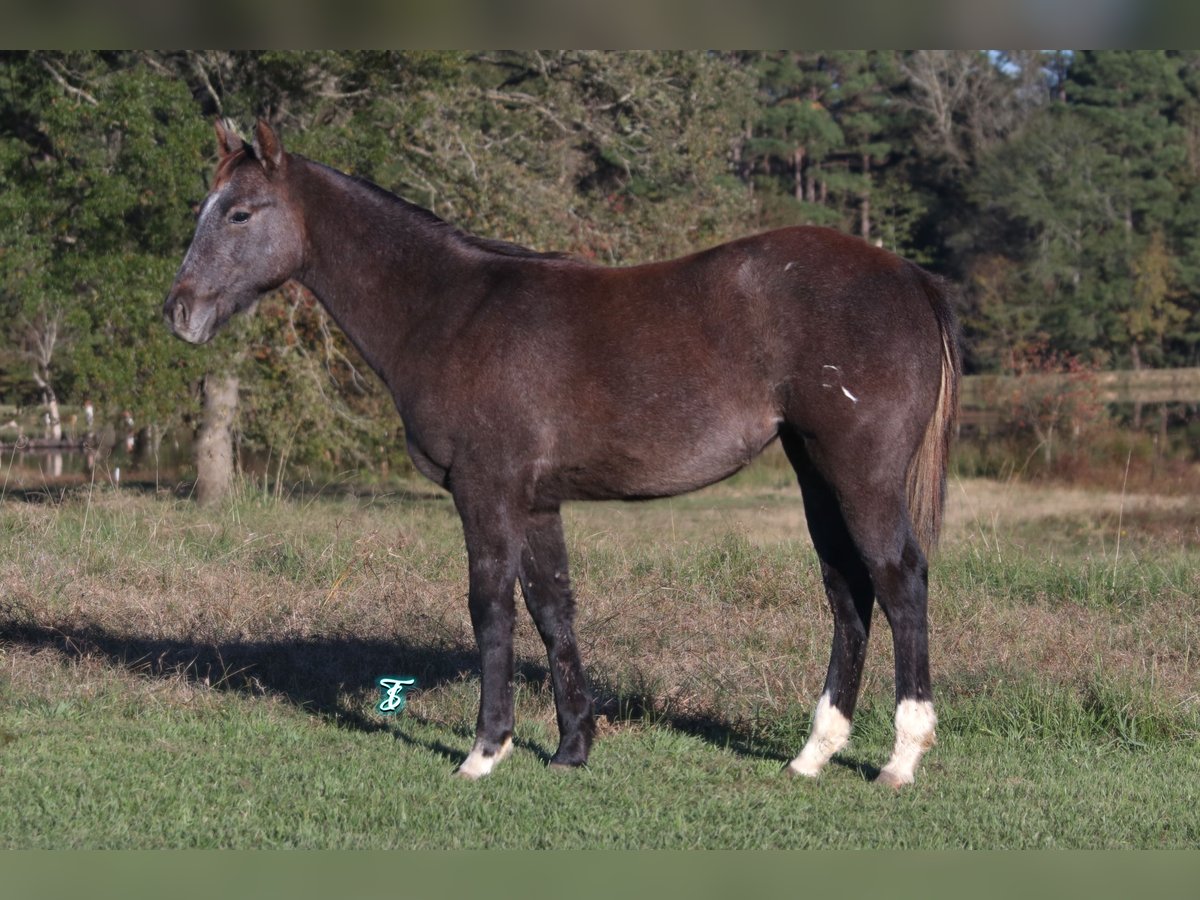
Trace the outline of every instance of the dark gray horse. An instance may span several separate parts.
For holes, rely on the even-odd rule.
[[[563,501],[664,497],[700,488],[737,472],[778,437],[797,473],[835,624],[831,660],[809,741],[787,770],[812,777],[849,739],[874,602],[878,600],[892,628],[896,666],[896,744],[879,780],[894,787],[909,782],[934,733],[927,641],[927,551],[938,534],[960,373],[956,326],[946,285],[917,266],[857,239],[822,228],[789,228],[738,240],[681,259],[626,268],[607,268],[469,235],[378,187],[285,152],[275,132],[260,120],[252,145],[218,122],[220,161],[194,237],[163,310],[177,336],[205,343],[230,316],[292,278],[316,295],[393,394],[414,464],[424,475],[450,491],[462,519],[469,560],[469,609],[481,657],[482,693],[475,745],[458,771],[471,779],[485,774],[512,749],[514,590],[516,581],[547,648],[561,739],[551,765],[584,765],[596,726],[573,628],[574,608],[560,514]]]

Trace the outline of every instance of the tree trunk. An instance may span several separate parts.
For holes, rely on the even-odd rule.
[[[201,506],[221,501],[228,494],[232,484],[233,470],[233,436],[232,427],[237,408],[239,380],[235,375],[210,375],[205,378],[203,421],[195,446],[195,460],[197,472],[196,497]]]
[[[737,158],[739,165],[737,171],[745,181],[749,195],[754,196],[754,180],[753,176],[754,166],[754,158],[751,154],[748,160],[743,161],[743,149],[753,138],[753,124],[747,123],[745,127],[743,139],[739,142]]]
[[[1140,349],[1137,341],[1132,341],[1130,350],[1131,362],[1134,371],[1139,371],[1143,368],[1140,353]],[[1133,421],[1132,426],[1135,430],[1140,429],[1141,425],[1143,409],[1143,403],[1139,400],[1134,400]]]
[[[793,161],[794,171],[794,199],[801,202],[804,198],[803,171],[803,164],[805,151],[803,146],[797,146],[794,151]]]
[[[47,408],[48,425],[46,437],[55,441],[62,441],[62,429],[58,399],[56,394],[51,385],[49,369],[40,372],[34,370],[33,378],[43,394],[43,401]]]
[[[862,154],[862,173],[864,177],[864,185],[861,197],[861,206],[860,211],[861,215],[860,224],[861,237],[865,240],[870,240],[871,225],[870,216],[870,158],[868,154]]]
[[[59,405],[56,395],[52,391],[48,393],[47,404],[49,413],[50,431],[50,436],[54,441],[59,442],[62,440],[63,436]]]

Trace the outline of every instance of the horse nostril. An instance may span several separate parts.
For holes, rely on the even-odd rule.
[[[185,328],[187,324],[189,315],[187,306],[184,302],[175,301],[172,313],[172,322],[177,329]]]

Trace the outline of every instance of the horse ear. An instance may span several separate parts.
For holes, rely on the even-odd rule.
[[[218,119],[213,122],[218,141],[218,149],[219,155],[222,160],[246,147],[244,140],[237,134],[229,120],[225,119]]]
[[[260,118],[256,123],[253,147],[255,155],[269,173],[278,167],[283,163],[284,153],[282,144],[275,132],[267,122]]]

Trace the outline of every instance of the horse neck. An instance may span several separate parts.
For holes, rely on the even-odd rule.
[[[474,295],[469,282],[479,279],[472,256],[454,243],[453,230],[439,223],[432,215],[383,191],[300,157],[291,157],[293,200],[301,204],[306,233],[305,263],[297,279],[317,297],[368,363],[396,391],[398,361],[412,358],[414,329],[454,316],[454,301]]]

